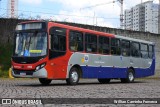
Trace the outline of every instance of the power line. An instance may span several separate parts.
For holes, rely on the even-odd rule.
[[[117,2],[118,1],[113,0],[112,2],[103,3],[99,4],[96,4],[94,5],[81,8],[79,9],[81,10],[89,8],[91,8],[103,5],[109,4]]]
[[[91,8],[99,6],[113,3],[118,2],[122,5],[119,7],[121,7],[120,20],[120,26],[122,30],[124,27],[124,19],[123,8],[123,4],[124,0],[114,0],[111,2],[104,3],[98,4],[97,4],[90,6],[79,9],[82,10],[87,8]]]
[[[50,12],[52,9],[48,8],[36,7],[33,8],[38,8],[42,9],[51,10],[47,12],[45,10],[45,12],[42,10],[43,11],[39,10],[41,11],[36,11],[30,10],[32,11],[26,10],[21,10],[23,9],[16,10],[14,10],[18,12],[16,13],[23,13],[18,15],[20,16],[17,17],[16,15],[17,18],[27,18],[25,17],[31,18],[40,19],[44,18],[42,19],[49,19],[53,20],[53,17],[57,18],[55,17],[59,16],[58,17],[62,16],[67,17],[74,17],[85,18],[87,19],[85,20],[89,20],[87,18],[95,18],[96,17],[96,21],[98,19],[115,20],[120,19],[118,18],[107,17],[109,18],[105,17],[97,16],[83,16],[74,14],[62,14]],[[98,6],[103,5],[114,3],[118,1],[119,0],[113,0],[112,2],[102,3],[86,7],[85,8],[90,8]],[[9,9],[1,8],[0,6],[0,9],[5,10],[11,10]],[[42,15],[43,13],[44,17],[40,17],[42,16],[41,13]],[[5,15],[4,13],[3,16],[0,17],[6,16]],[[8,17],[7,14],[6,17]],[[45,18],[45,14],[46,16],[46,18]],[[59,19],[62,20],[62,18]],[[80,8],[83,9],[84,9],[84,8]],[[72,20],[74,20],[73,18]]]
[[[91,16],[83,16],[70,14],[60,14],[56,13],[44,12],[36,12],[23,10],[17,10],[17,11],[31,13],[31,14],[35,13],[48,14],[54,15],[65,16],[69,16],[82,17],[91,18],[95,18]],[[119,19],[117,18],[111,18],[101,17],[97,17],[97,18],[110,19]],[[9,10],[11,9],[7,9],[1,8],[0,9],[5,10]]]

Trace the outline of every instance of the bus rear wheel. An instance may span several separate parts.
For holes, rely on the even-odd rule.
[[[79,73],[78,69],[75,67],[71,68],[71,69],[69,73],[69,77],[70,78],[66,79],[67,84],[70,85],[77,85],[79,81],[80,76]]]
[[[98,79],[98,80],[101,84],[105,84],[110,82],[110,79]]]
[[[52,80],[45,78],[39,78],[40,83],[43,85],[49,85],[50,84]]]
[[[129,69],[127,73],[127,78],[121,78],[121,82],[124,83],[130,83],[134,82],[135,76],[134,75],[134,71],[131,69]]]

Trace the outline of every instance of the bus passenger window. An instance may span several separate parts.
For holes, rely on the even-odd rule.
[[[53,42],[51,48],[52,46],[52,50],[62,51],[66,51],[66,37],[62,35],[51,35],[52,39],[53,37]]]
[[[120,40],[115,38],[111,38],[111,54],[116,55],[120,55],[121,54],[120,41]]]
[[[64,36],[62,36],[58,39],[60,39],[60,45],[59,49],[62,51],[66,51],[66,37]]]
[[[110,54],[109,40],[109,38],[107,37],[99,36],[99,42],[98,46],[99,46],[98,50],[100,54]]]
[[[141,56],[140,51],[140,44],[136,42],[132,42],[131,45],[131,55],[134,57],[140,57]]]
[[[52,27],[50,31],[51,39],[51,49],[57,51],[66,51],[66,30],[62,28],[57,28],[59,27],[55,28],[57,27],[53,28]]]
[[[148,45],[146,44],[141,44],[141,57],[144,58],[148,58]]]
[[[85,51],[88,52],[97,52],[97,36],[95,35],[89,34],[85,34]]]
[[[62,56],[66,54],[66,29],[58,27],[52,27],[51,29],[50,27],[49,33],[50,37],[49,40],[50,38],[50,43],[51,49],[49,51],[49,59],[55,58],[61,56]]]
[[[69,46],[71,51],[83,51],[83,34],[78,32],[72,31],[70,31],[69,36]]]
[[[153,59],[151,58],[153,58],[154,49],[152,45],[149,45],[149,58]]]
[[[126,40],[122,40],[121,43],[122,55],[125,56],[130,56],[130,42]]]

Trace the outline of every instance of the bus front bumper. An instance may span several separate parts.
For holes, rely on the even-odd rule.
[[[37,71],[23,71],[17,70],[19,71],[15,70],[12,69],[12,73],[13,77],[20,78],[47,78],[47,72],[45,68],[43,68]]]

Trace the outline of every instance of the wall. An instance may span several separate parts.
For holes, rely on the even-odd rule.
[[[87,25],[73,23],[61,22],[57,22],[60,23],[66,24],[70,25],[84,28],[100,31],[114,34],[128,37],[140,39],[150,41],[155,42],[156,46],[156,69],[160,69],[160,34],[155,34],[147,32],[142,32],[127,30],[123,30],[114,28],[102,27]],[[0,42],[1,40],[0,44],[4,45],[9,43],[13,43],[14,31],[15,28],[17,23],[24,21],[26,20],[10,19],[2,19],[1,17],[0,22]]]

